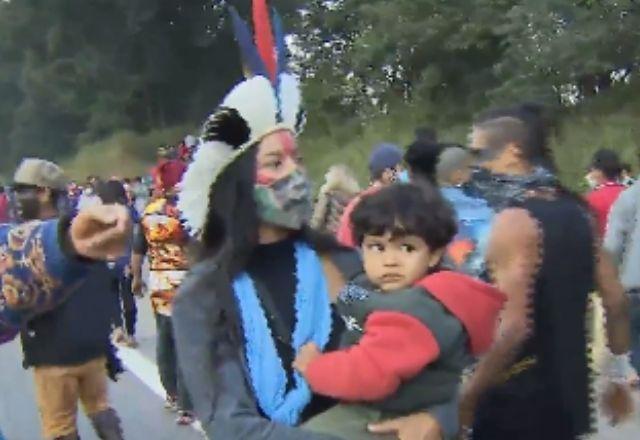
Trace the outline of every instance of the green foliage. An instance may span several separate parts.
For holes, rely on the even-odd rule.
[[[186,123],[194,125],[207,114],[241,73],[239,58],[229,27],[225,25],[225,2],[205,0],[17,0],[0,3],[0,141],[5,153],[0,168],[11,169],[20,158],[26,155],[37,155],[50,158],[67,157],[75,153],[79,145],[95,141],[119,130],[132,130],[139,132]]]
[[[602,144],[630,149],[638,136],[633,121],[640,111],[628,102],[640,90],[634,83],[640,63],[640,9],[635,0],[326,0],[270,0],[283,15],[295,45],[293,61],[303,80],[309,124],[301,141],[313,174],[318,178],[333,161],[348,162],[366,179],[366,157],[371,145],[384,140],[406,145],[417,126],[435,126],[444,138],[464,143],[470,119],[485,107],[528,99],[556,106],[562,121],[555,152],[568,181],[577,182],[591,151]],[[0,3],[0,142],[4,153],[0,171],[10,171],[17,160],[27,154],[60,159],[80,155],[69,163],[73,170],[86,166],[88,171],[123,157],[144,160],[140,146],[176,141],[175,133],[198,124],[242,73],[225,8],[232,2],[244,17],[250,17],[250,0],[14,0]],[[104,154],[110,161],[97,161],[94,155]],[[155,139],[157,133],[166,134],[167,139]]]
[[[172,142],[176,143],[189,133],[194,131],[196,127],[184,125],[155,130],[142,134],[127,130],[119,131],[104,139],[84,146],[75,157],[62,163],[66,173],[72,178],[80,180],[89,175],[96,175],[107,178],[115,175],[123,177],[141,175],[148,173],[156,158],[158,146]]]
[[[555,161],[560,173],[560,177],[566,185],[576,190],[583,190],[583,177],[593,154],[597,149],[605,147],[615,150],[640,173],[640,125],[640,101],[626,99],[630,96],[640,96],[640,82],[636,81],[592,99],[578,108],[567,108],[558,112],[558,126],[551,140]],[[301,140],[305,161],[315,182],[320,184],[329,166],[340,163],[348,165],[357,175],[362,185],[368,180],[366,165],[372,146],[381,141],[393,142],[404,148],[412,139],[414,128],[423,125],[425,121],[412,116],[412,111],[407,111],[388,116],[381,116],[357,128],[345,125],[334,127],[328,136],[314,136],[304,133]],[[470,128],[470,120],[463,120],[455,124],[434,125],[441,140],[466,144]]]
[[[427,109],[422,116],[437,125],[447,121],[459,121],[488,106],[526,99],[554,105],[575,104],[612,86],[612,72],[624,79],[637,69],[640,62],[640,11],[635,1],[499,0],[478,0],[471,3],[465,0],[346,0],[329,2],[320,0],[311,2],[300,25],[299,42],[304,54],[301,61],[305,73],[317,82],[308,99],[314,109],[331,106],[338,121],[345,114],[366,118],[376,114],[385,114],[406,104],[412,104]]]

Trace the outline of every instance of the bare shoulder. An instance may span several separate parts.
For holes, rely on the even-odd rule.
[[[520,243],[539,240],[540,234],[540,229],[537,220],[533,218],[529,212],[525,209],[519,208],[510,208],[502,211],[495,217],[492,229],[493,240],[499,239],[500,240],[514,241]]]
[[[528,272],[532,271],[540,262],[541,244],[541,237],[542,233],[538,223],[527,210],[519,208],[509,208],[496,215],[491,231],[486,254],[487,263],[496,276],[498,270],[517,267]]]

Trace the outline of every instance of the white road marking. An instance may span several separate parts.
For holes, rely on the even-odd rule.
[[[156,364],[148,359],[138,351],[138,350],[126,347],[118,347],[118,355],[122,360],[127,370],[133,374],[164,401],[166,397],[165,391],[160,381],[158,369]]]
[[[126,370],[135,376],[153,392],[157,395],[164,401],[167,396],[159,378],[159,373],[157,365],[143,355],[136,349],[125,347],[118,347],[118,355],[125,366]],[[190,426],[205,437],[205,433],[200,422],[197,420]]]

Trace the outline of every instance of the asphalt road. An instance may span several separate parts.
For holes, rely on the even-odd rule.
[[[138,301],[139,309],[138,338],[141,346],[136,350],[122,350],[121,355],[131,371],[126,372],[117,383],[111,383],[110,394],[113,406],[118,412],[122,420],[126,438],[136,440],[202,440],[203,436],[191,427],[178,427],[174,421],[175,415],[164,410],[162,394],[154,364],[155,342],[155,326],[148,299]],[[34,397],[31,371],[24,371],[21,366],[22,355],[19,340],[0,347],[0,427],[7,440],[41,440],[38,415]],[[640,412],[636,412],[631,421],[617,428],[610,428],[603,419],[599,418],[600,432],[589,440],[607,440],[640,439]],[[80,413],[79,420],[80,434],[83,440],[98,440],[86,418]],[[637,407],[640,408],[640,395],[636,395]]]
[[[130,371],[122,375],[118,383],[110,383],[110,394],[112,405],[121,417],[126,438],[136,440],[202,440],[203,436],[191,427],[178,427],[175,423],[175,415],[166,411],[163,407],[163,399],[146,382],[153,378],[140,378]],[[0,346],[0,428],[7,440],[41,440],[38,414],[34,394],[32,372],[22,369],[21,362],[22,358],[20,341]],[[139,301],[140,319],[138,329],[141,345],[139,352],[151,363],[153,359],[155,330],[148,299]],[[79,429],[82,440],[99,440],[85,416],[79,411]]]

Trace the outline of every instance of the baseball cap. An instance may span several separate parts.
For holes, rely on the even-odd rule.
[[[389,168],[394,168],[401,164],[403,159],[402,150],[398,147],[392,144],[386,143],[376,145],[370,156],[369,163],[369,169],[372,176],[377,176]]]
[[[26,158],[21,162],[14,175],[14,185],[24,185],[35,186],[43,188],[49,188],[57,190],[66,190],[67,180],[62,169],[57,165],[51,162],[42,159],[34,158]]]

